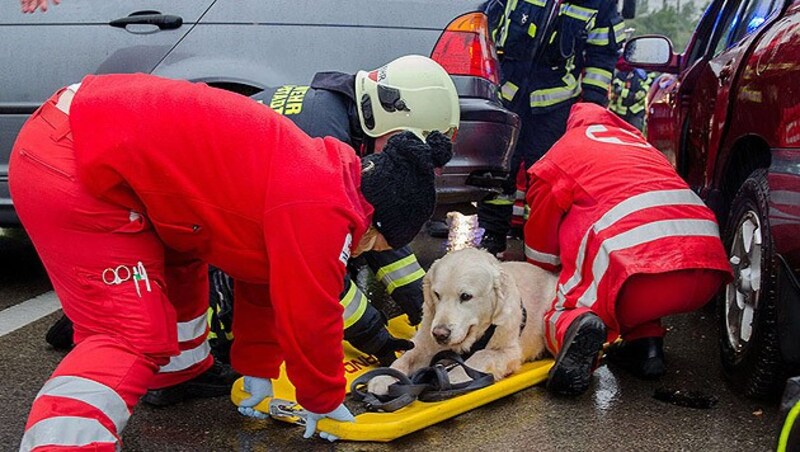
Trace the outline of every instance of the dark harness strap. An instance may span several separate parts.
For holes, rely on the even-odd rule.
[[[473,345],[467,352],[461,355],[462,359],[465,360],[469,359],[475,352],[485,349],[492,337],[496,329],[496,324],[491,324],[484,333]],[[521,337],[527,321],[527,311],[520,297],[520,306],[522,313],[522,317],[519,329],[519,333]]]

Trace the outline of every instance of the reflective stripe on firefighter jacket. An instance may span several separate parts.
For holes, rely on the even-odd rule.
[[[566,1],[560,4],[558,16],[550,29],[543,30],[546,12],[544,0],[492,0],[487,6],[487,12],[501,59],[501,96],[515,112],[524,106],[531,108],[534,113],[543,113],[556,106],[582,96],[584,100],[605,105],[618,50],[623,40],[624,23],[616,8],[616,2],[609,0]],[[530,56],[539,33],[547,33],[540,60],[533,65]]]
[[[630,116],[643,115],[646,108],[646,98],[655,75],[654,73],[647,73],[640,69],[635,69],[631,71],[617,71],[614,77],[611,93],[611,100],[609,105],[609,109],[624,119],[628,120]]]
[[[530,218],[525,227],[525,254],[528,261],[549,270],[561,269],[552,322],[556,321],[561,310],[585,306],[614,319],[616,295],[628,277],[640,273],[657,273],[698,268],[731,272],[720,238],[714,214],[680,177],[661,153],[646,142],[637,130],[609,111],[592,104],[581,103],[573,107],[565,135],[547,154],[529,169],[531,185],[526,198],[531,208]],[[618,325],[608,325],[612,330],[619,331]]]

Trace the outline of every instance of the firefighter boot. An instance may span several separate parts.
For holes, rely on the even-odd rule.
[[[445,221],[435,219],[431,219],[426,223],[425,228],[429,236],[436,238],[447,238],[449,234],[449,227]]]
[[[148,391],[141,400],[147,404],[155,406],[169,406],[188,399],[197,398],[205,398],[229,395],[233,384],[241,375],[236,372],[228,365],[214,361],[213,365],[207,371],[188,381],[169,387]]]
[[[62,351],[69,351],[73,346],[73,324],[69,318],[64,315],[62,315],[47,331],[45,339],[54,349]]]
[[[481,241],[480,248],[487,250],[491,255],[497,256],[505,251],[507,247],[507,239],[505,235],[491,233],[487,232],[483,237]]]
[[[614,344],[607,350],[607,359],[611,362],[631,373],[641,379],[657,379],[665,374],[665,369],[663,345],[663,338],[659,337],[646,337],[639,339]]]
[[[561,349],[558,354],[554,365],[550,370],[546,387],[548,391],[559,395],[574,396],[583,394],[589,387],[593,370],[596,366],[606,338],[606,329],[604,324],[598,316],[592,313],[586,313],[576,318],[568,328]]]

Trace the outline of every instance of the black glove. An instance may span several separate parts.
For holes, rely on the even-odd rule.
[[[392,336],[387,332],[389,338],[381,348],[374,354],[378,359],[383,367],[388,367],[397,359],[396,352],[410,350],[414,348],[414,344],[411,340],[399,339]]]
[[[344,331],[344,337],[352,346],[363,352],[376,356],[384,367],[390,365],[396,358],[395,352],[409,350],[415,345],[410,341],[396,338],[391,335],[386,327],[386,321],[382,314],[372,305],[368,305],[361,318]]]

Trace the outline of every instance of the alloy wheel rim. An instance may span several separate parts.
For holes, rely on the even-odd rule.
[[[730,250],[730,262],[733,270],[734,280],[726,286],[725,308],[727,336],[731,347],[738,355],[750,342],[753,335],[753,323],[760,296],[762,272],[762,251],[763,239],[761,223],[757,212],[749,210],[742,218],[738,224]]]

